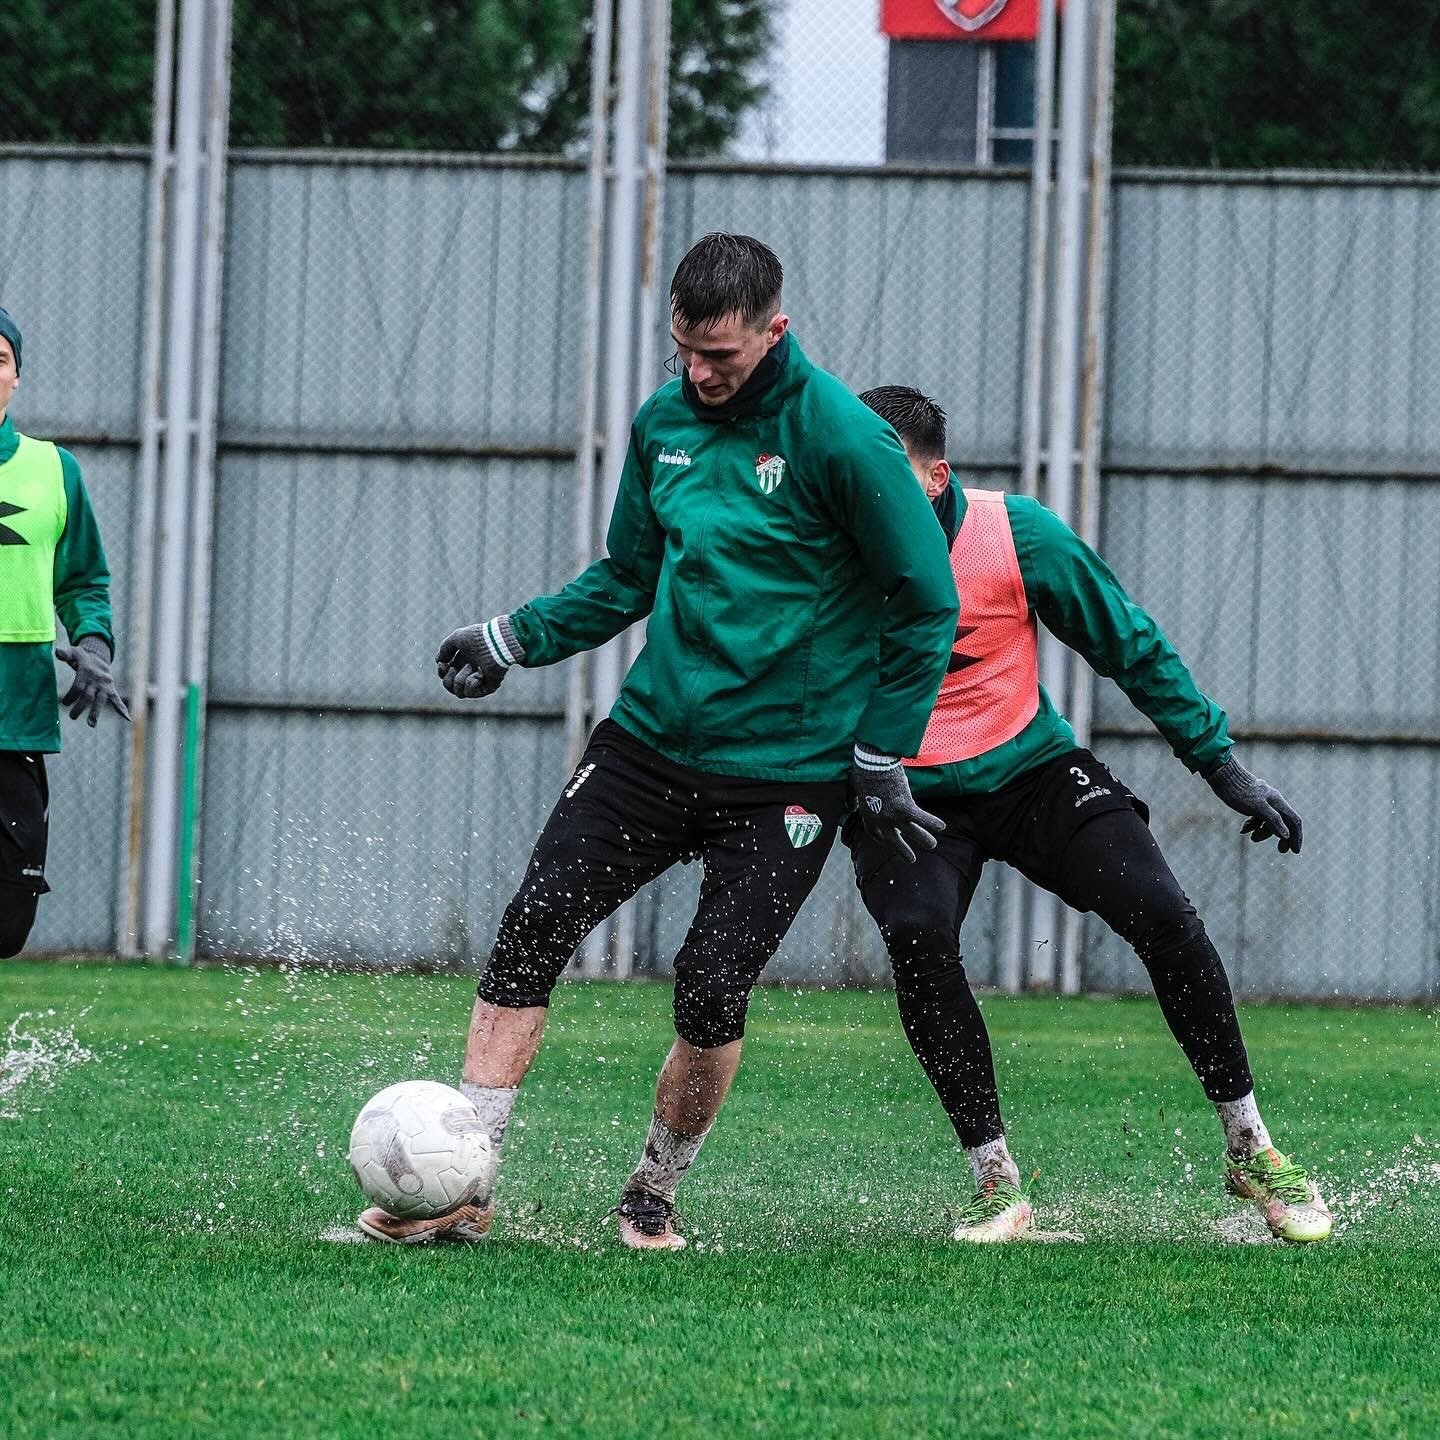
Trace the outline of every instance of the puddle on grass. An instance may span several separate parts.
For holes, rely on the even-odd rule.
[[[26,1086],[26,1100],[51,1087],[65,1069],[96,1060],[95,1054],[78,1040],[73,1026],[25,1025],[43,1012],[25,1012],[18,1014],[8,1027],[0,1056],[0,1119],[19,1119],[21,1112],[15,1097]],[[43,1013],[45,1018],[54,1017],[57,1011],[50,1009]],[[88,1006],[80,1018],[89,1013]]]
[[[368,1237],[357,1228],[336,1223],[326,1227],[321,1233],[320,1239],[325,1242],[341,1244],[361,1244],[368,1243]]]

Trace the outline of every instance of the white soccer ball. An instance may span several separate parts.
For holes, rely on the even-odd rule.
[[[364,1106],[351,1131],[348,1160],[363,1194],[393,1216],[408,1219],[436,1217],[470,1202],[488,1203],[497,1163],[484,1124],[474,1106],[458,1090],[430,1080],[397,1083],[379,1092]]]

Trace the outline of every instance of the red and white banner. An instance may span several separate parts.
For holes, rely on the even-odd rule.
[[[1039,0],[882,0],[881,27],[884,34],[894,39],[968,39],[982,41],[1034,41],[1038,32]]]

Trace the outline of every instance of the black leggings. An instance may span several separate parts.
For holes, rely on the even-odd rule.
[[[1239,1099],[1254,1087],[1225,969],[1199,918],[1167,864],[1146,822],[1131,808],[1096,815],[1076,831],[1059,856],[1052,875],[1030,875],[1077,910],[1093,911],[1133,947],[1147,970],[1165,1019],[1212,1102]],[[912,864],[887,863],[862,879],[862,894],[890,952],[904,1031],[964,1145],[970,1148],[1003,1135],[991,1048],[983,1019],[969,987],[959,952],[959,933],[986,858],[978,848],[945,844]]]

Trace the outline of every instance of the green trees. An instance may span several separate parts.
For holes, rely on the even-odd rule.
[[[1396,0],[1383,4],[1358,4],[1344,0],[1119,0],[1114,144],[1116,163],[1203,167],[1440,168],[1440,8],[1431,0]]]
[[[587,0],[235,0],[231,133],[236,145],[562,152],[582,142],[587,122],[591,49]],[[7,100],[0,139],[144,144],[149,138],[155,5],[144,0],[13,0],[0,10],[0,89]],[[676,0],[673,19],[671,153],[697,157],[723,152],[764,85],[757,67],[773,41],[772,0]]]

